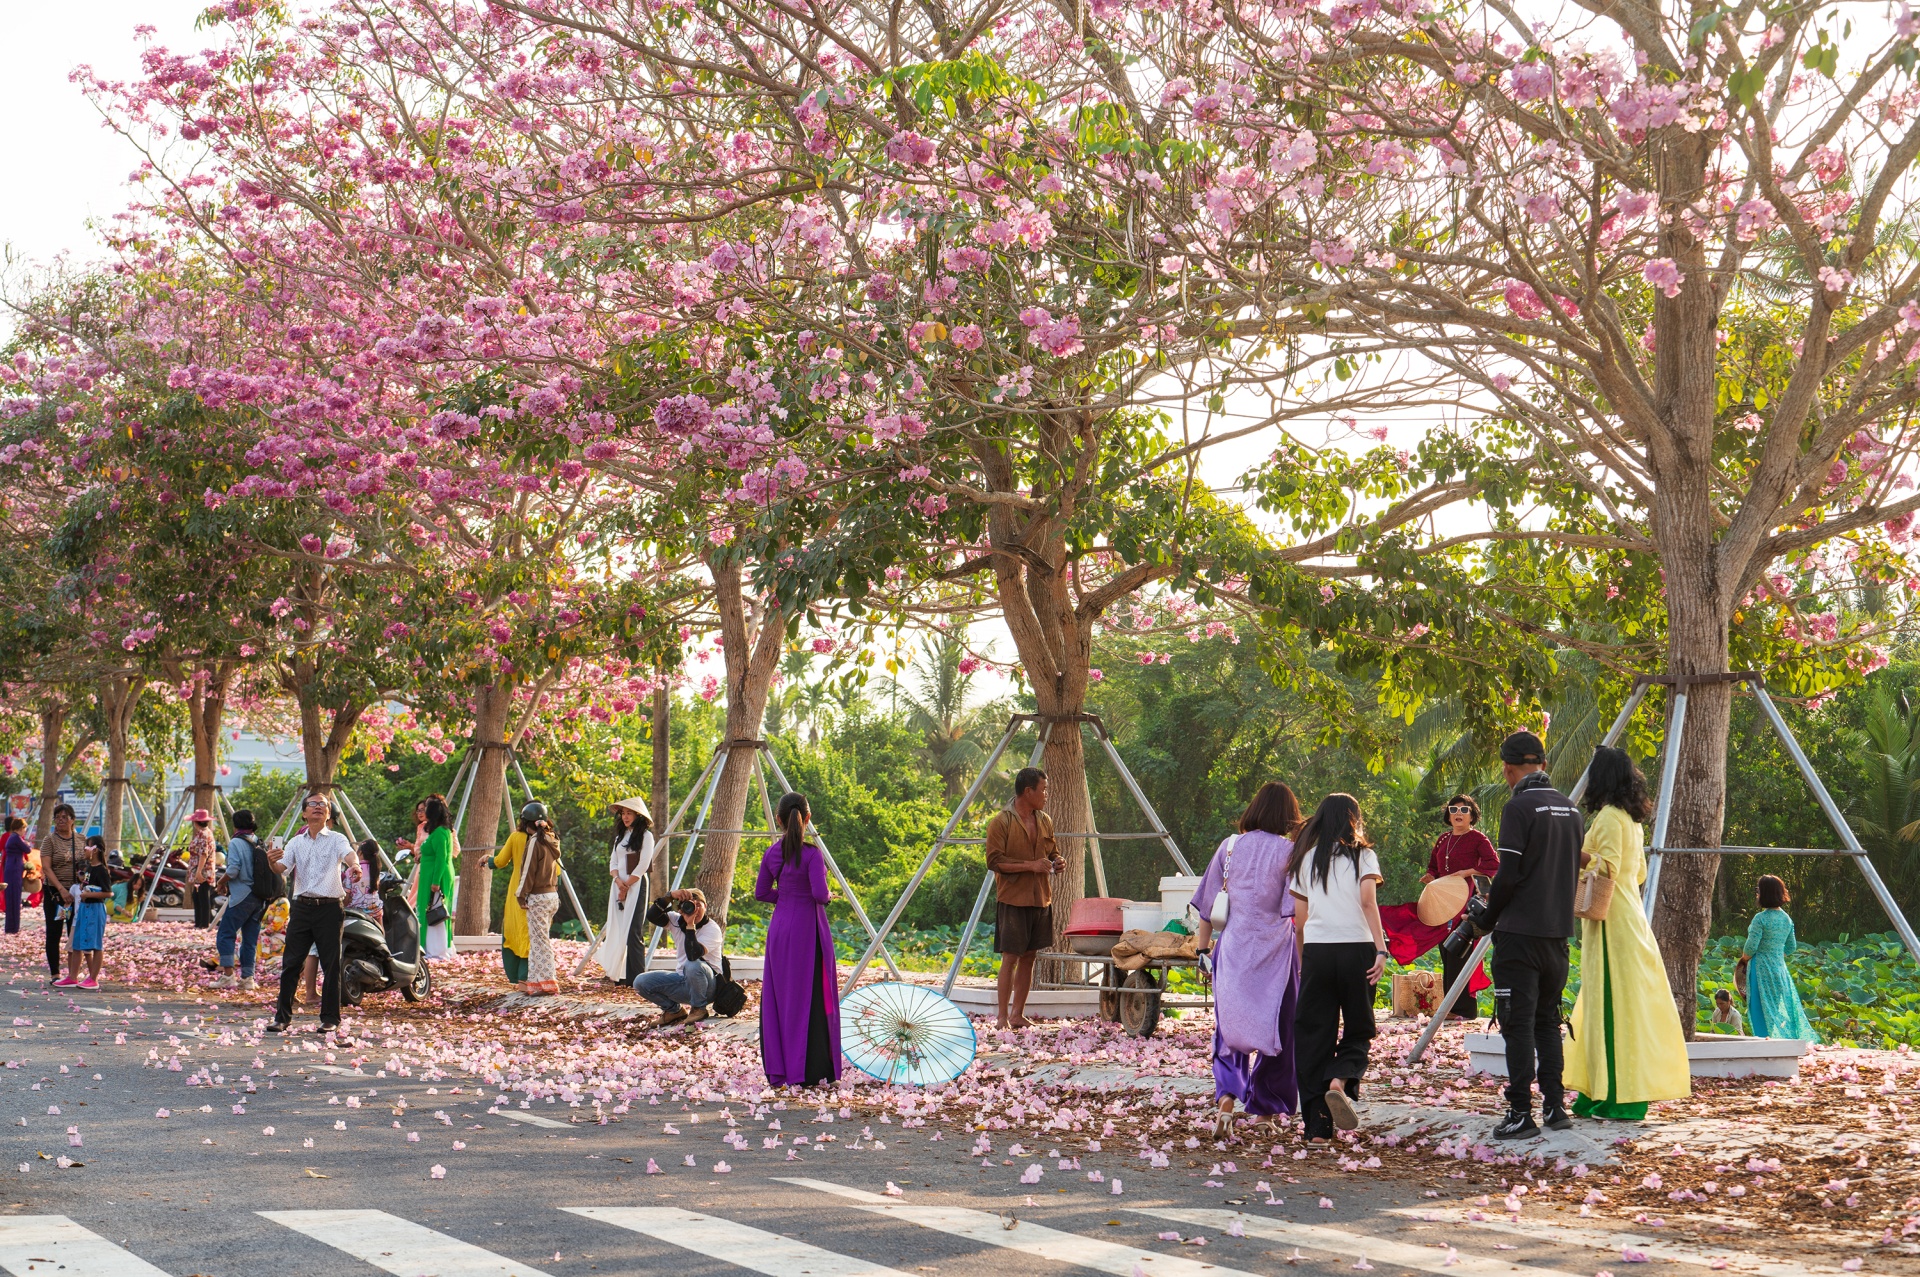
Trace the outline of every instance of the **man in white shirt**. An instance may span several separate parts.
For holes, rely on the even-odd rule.
[[[676,970],[642,971],[632,982],[636,991],[661,1009],[662,1015],[651,1028],[687,1021],[696,1023],[705,1019],[721,971],[723,936],[720,926],[707,915],[705,894],[697,888],[677,890],[654,901],[645,915],[648,922],[665,929],[675,945],[678,959]]]
[[[274,867],[287,876],[291,900],[276,1013],[268,1032],[283,1032],[290,1026],[295,993],[309,949],[316,950],[323,979],[321,995],[321,1025],[324,1032],[338,1029],[341,1013],[340,972],[345,890],[340,869],[356,855],[352,842],[338,831],[326,828],[331,814],[331,802],[323,793],[311,793],[303,806],[304,827],[290,838],[283,849],[268,848]]]

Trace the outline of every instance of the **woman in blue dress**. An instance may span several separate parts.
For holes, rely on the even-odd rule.
[[[1747,980],[1748,1018],[1753,1036],[1816,1042],[1820,1040],[1807,1018],[1785,960],[1797,947],[1794,923],[1783,907],[1791,899],[1783,881],[1775,875],[1763,875],[1757,882],[1757,901],[1760,908],[1751,922],[1743,950],[1742,963],[1748,965]]]

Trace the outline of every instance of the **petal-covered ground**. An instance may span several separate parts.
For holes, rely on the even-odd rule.
[[[1422,1183],[1436,1208],[1522,1218],[1553,1200],[1587,1214],[1727,1245],[1751,1229],[1778,1243],[1874,1245],[1920,1254],[1920,1131],[1911,1126],[1920,1100],[1920,1059],[1908,1050],[1814,1049],[1795,1080],[1698,1081],[1692,1098],[1657,1105],[1646,1124],[1579,1123],[1583,1156],[1491,1142],[1487,1132],[1502,1104],[1499,1079],[1468,1075],[1461,1031],[1449,1026],[1417,1067],[1402,1063],[1421,1025],[1415,1020],[1383,1020],[1366,1089],[1368,1125],[1332,1146],[1309,1147],[1290,1124],[1244,1123],[1222,1142],[1211,1133],[1210,1013],[1187,1010],[1141,1041],[1100,1020],[1047,1022],[1019,1032],[997,1032],[981,1020],[977,1062],[956,1082],[927,1090],[883,1086],[851,1070],[836,1088],[808,1093],[770,1091],[760,1068],[752,1003],[738,1020],[650,1032],[636,995],[605,980],[566,982],[564,997],[533,1002],[510,996],[494,952],[454,955],[434,965],[435,998],[413,1007],[392,995],[371,996],[348,1022],[354,1045],[334,1048],[314,1034],[295,1037],[295,1049],[340,1067],[490,1088],[496,1106],[533,1107],[580,1122],[619,1122],[640,1107],[721,1105],[762,1116],[774,1104],[862,1124],[864,1138],[882,1149],[891,1129],[937,1140],[1026,1184],[1044,1174],[1077,1173],[1081,1155],[1125,1153],[1137,1176],[1196,1171],[1247,1194],[1285,1195],[1302,1175],[1390,1176]],[[186,1014],[220,1046],[278,1047],[260,1034],[271,1011],[272,988],[242,995],[211,990],[211,935],[177,923],[148,923],[110,931],[102,987],[167,1025]],[[18,935],[0,938],[0,960],[14,989],[46,988],[37,917]],[[178,1073],[188,1088],[203,1082],[192,1039],[150,1052],[151,1068]],[[580,960],[581,946],[557,941],[563,975]],[[102,996],[64,990],[80,1005]]]

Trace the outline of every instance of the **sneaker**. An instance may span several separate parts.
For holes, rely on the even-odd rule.
[[[52,981],[53,987],[75,987],[79,985],[80,981],[74,978],[68,977],[63,977]]]
[[[255,991],[258,986],[256,979],[250,976],[241,979],[236,987],[243,991]]]
[[[97,990],[100,986],[98,981],[92,978],[88,978],[78,982],[78,987],[87,990]]]
[[[1350,1099],[1343,1089],[1336,1086],[1328,1089],[1325,1095],[1325,1101],[1336,1130],[1349,1131],[1357,1129],[1359,1125],[1358,1115]]]
[[[655,1021],[651,1027],[656,1028],[662,1028],[677,1024],[687,1019],[689,1012],[684,1008],[678,1008],[669,1012],[663,1012]]]
[[[711,1015],[710,1008],[702,1006],[693,1010],[685,1017],[688,1024],[696,1024],[705,1020]]]
[[[1502,1121],[1494,1128],[1493,1138],[1499,1140],[1524,1139],[1538,1137],[1541,1132],[1533,1117],[1532,1113],[1530,1109],[1510,1111]]]
[[[1562,1104],[1551,1104],[1543,1107],[1542,1124],[1548,1128],[1557,1131],[1572,1129],[1573,1121]]]
[[[238,987],[238,981],[232,974],[228,973],[216,978],[210,987],[217,990],[229,990]]]
[[[290,1022],[274,1021],[265,1028],[263,1032],[277,1034],[285,1034],[291,1027]]]

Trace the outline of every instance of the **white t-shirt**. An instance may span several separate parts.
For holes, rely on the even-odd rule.
[[[1308,849],[1300,871],[1290,884],[1292,894],[1304,901],[1307,909],[1307,919],[1302,935],[1303,943],[1375,942],[1361,905],[1361,884],[1366,877],[1381,880],[1382,876],[1376,854],[1372,849],[1361,849],[1356,860],[1337,853],[1333,856],[1325,883],[1315,882],[1312,870],[1313,853]]]

